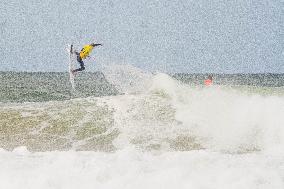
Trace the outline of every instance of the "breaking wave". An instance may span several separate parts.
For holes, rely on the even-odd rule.
[[[215,86],[209,88],[192,86],[182,83],[163,73],[148,75],[146,85],[138,84],[142,80],[131,81],[136,88],[125,87],[132,90],[124,94],[115,96],[78,98],[64,101],[55,101],[30,103],[2,103],[0,109],[0,148],[11,150],[19,146],[25,146],[32,151],[69,150],[80,150],[103,151],[108,152],[126,148],[130,146],[148,151],[186,151],[200,149],[209,149],[215,151],[230,153],[245,153],[256,151],[270,150],[284,147],[284,120],[283,116],[284,108],[284,99],[280,96],[263,96],[255,94],[247,94],[237,90]],[[138,85],[141,87],[136,91]]]

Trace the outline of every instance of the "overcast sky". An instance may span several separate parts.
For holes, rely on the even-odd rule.
[[[130,64],[140,68],[152,71],[200,73],[250,73],[269,72],[284,73],[284,0],[234,0],[230,1],[212,0],[173,0],[169,1],[135,0],[53,0],[1,0],[0,9],[0,40],[1,64],[0,71],[67,71],[68,55],[65,50],[67,44],[72,43],[79,49],[85,44],[93,42],[103,43],[103,47],[96,48],[91,55],[96,56],[96,62],[102,64]],[[86,61],[87,72],[97,70],[96,64],[92,61]]]

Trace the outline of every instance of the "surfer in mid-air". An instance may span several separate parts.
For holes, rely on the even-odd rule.
[[[85,45],[80,52],[75,51],[71,53],[75,53],[77,56],[77,60],[80,65],[80,68],[73,70],[72,69],[72,74],[75,74],[76,72],[85,70],[85,68],[83,60],[87,58],[93,49],[94,47],[98,46],[102,46],[102,44],[98,44],[92,43],[88,45]]]

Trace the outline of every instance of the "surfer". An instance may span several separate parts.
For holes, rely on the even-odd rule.
[[[207,87],[208,86],[212,85],[213,81],[213,79],[212,75],[209,75],[205,81],[204,79],[204,83]]]
[[[72,74],[75,74],[76,72],[85,70],[85,68],[83,60],[87,58],[93,49],[94,47],[98,46],[102,46],[102,44],[98,44],[92,43],[88,45],[86,45],[84,46],[80,52],[80,53],[76,51],[73,52],[77,55],[77,60],[80,65],[80,68],[73,70],[72,69]]]

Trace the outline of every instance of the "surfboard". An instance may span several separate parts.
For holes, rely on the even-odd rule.
[[[73,73],[72,73],[74,61],[73,47],[72,43],[67,50],[68,50],[69,56],[69,78],[71,85],[72,89],[75,90],[75,78]]]

